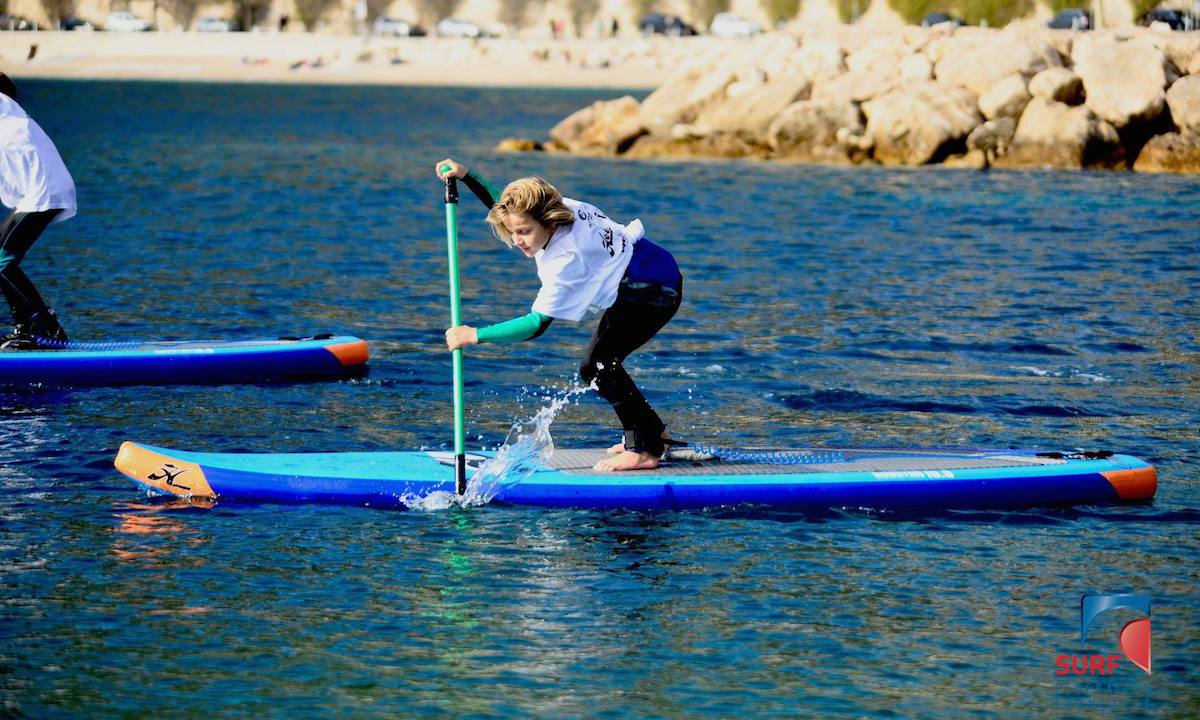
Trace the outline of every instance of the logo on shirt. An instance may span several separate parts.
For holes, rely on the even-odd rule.
[[[613,233],[612,229],[607,227],[601,230],[601,242],[611,257],[615,256]]]

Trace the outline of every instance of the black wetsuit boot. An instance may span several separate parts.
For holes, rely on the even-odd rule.
[[[58,321],[53,309],[48,308],[34,315],[25,322],[17,323],[12,332],[0,337],[0,350],[26,350],[41,347],[61,347],[67,343],[69,337]]]

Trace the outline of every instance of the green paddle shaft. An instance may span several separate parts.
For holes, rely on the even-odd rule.
[[[461,326],[461,314],[457,230],[457,211],[458,195],[456,178],[452,176],[444,177],[445,185],[445,210],[447,233],[447,246],[449,273],[449,284],[451,307],[451,327]],[[459,348],[452,352],[454,404],[454,442],[456,493],[463,496],[466,490],[465,434],[464,425],[465,421],[463,381],[463,350]],[[452,169],[449,165],[443,165],[440,169],[444,174]]]

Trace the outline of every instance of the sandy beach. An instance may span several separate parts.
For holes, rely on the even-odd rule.
[[[650,89],[657,87],[682,60],[708,39],[626,38],[598,40],[555,40],[404,38],[354,37],[300,33],[107,33],[11,32],[0,34],[0,69],[16,78],[121,79],[238,82],[570,87]]]

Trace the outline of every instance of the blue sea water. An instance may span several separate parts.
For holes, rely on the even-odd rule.
[[[1194,717],[1200,710],[1200,463],[1196,460],[1200,407],[1200,178],[1102,173],[849,169],[749,162],[639,162],[490,151],[506,135],[542,137],[559,118],[611,91],[293,86],[27,81],[23,104],[55,140],[79,186],[80,216],[48,230],[24,263],[75,339],[268,337],[336,330],[372,341],[371,373],[365,380],[293,385],[0,391],[0,715],[16,717],[779,717],[920,718]],[[442,197],[432,165],[452,155],[497,181],[536,172],[623,221],[638,217],[684,268],[687,295],[679,315],[629,367],[677,436],[729,445],[1074,447],[1128,451],[1159,467],[1160,493],[1147,505],[901,515],[845,507],[818,514],[747,508],[641,513],[488,506],[405,512],[307,506],[195,506],[144,496],[111,467],[123,439],[196,450],[325,451],[443,448],[452,440]],[[473,348],[466,359],[469,446],[492,447],[569,385],[591,328],[559,323],[534,343]],[[531,263],[501,247],[482,226],[483,209],[466,193],[461,209],[464,319],[477,325],[525,313],[538,285]],[[1056,676],[1056,655],[1115,654],[1127,610],[1100,616],[1080,649],[1080,595],[1136,591],[1153,597],[1153,675],[1124,662],[1113,676]],[[551,430],[562,447],[615,442],[612,412],[597,398],[569,402]]]

